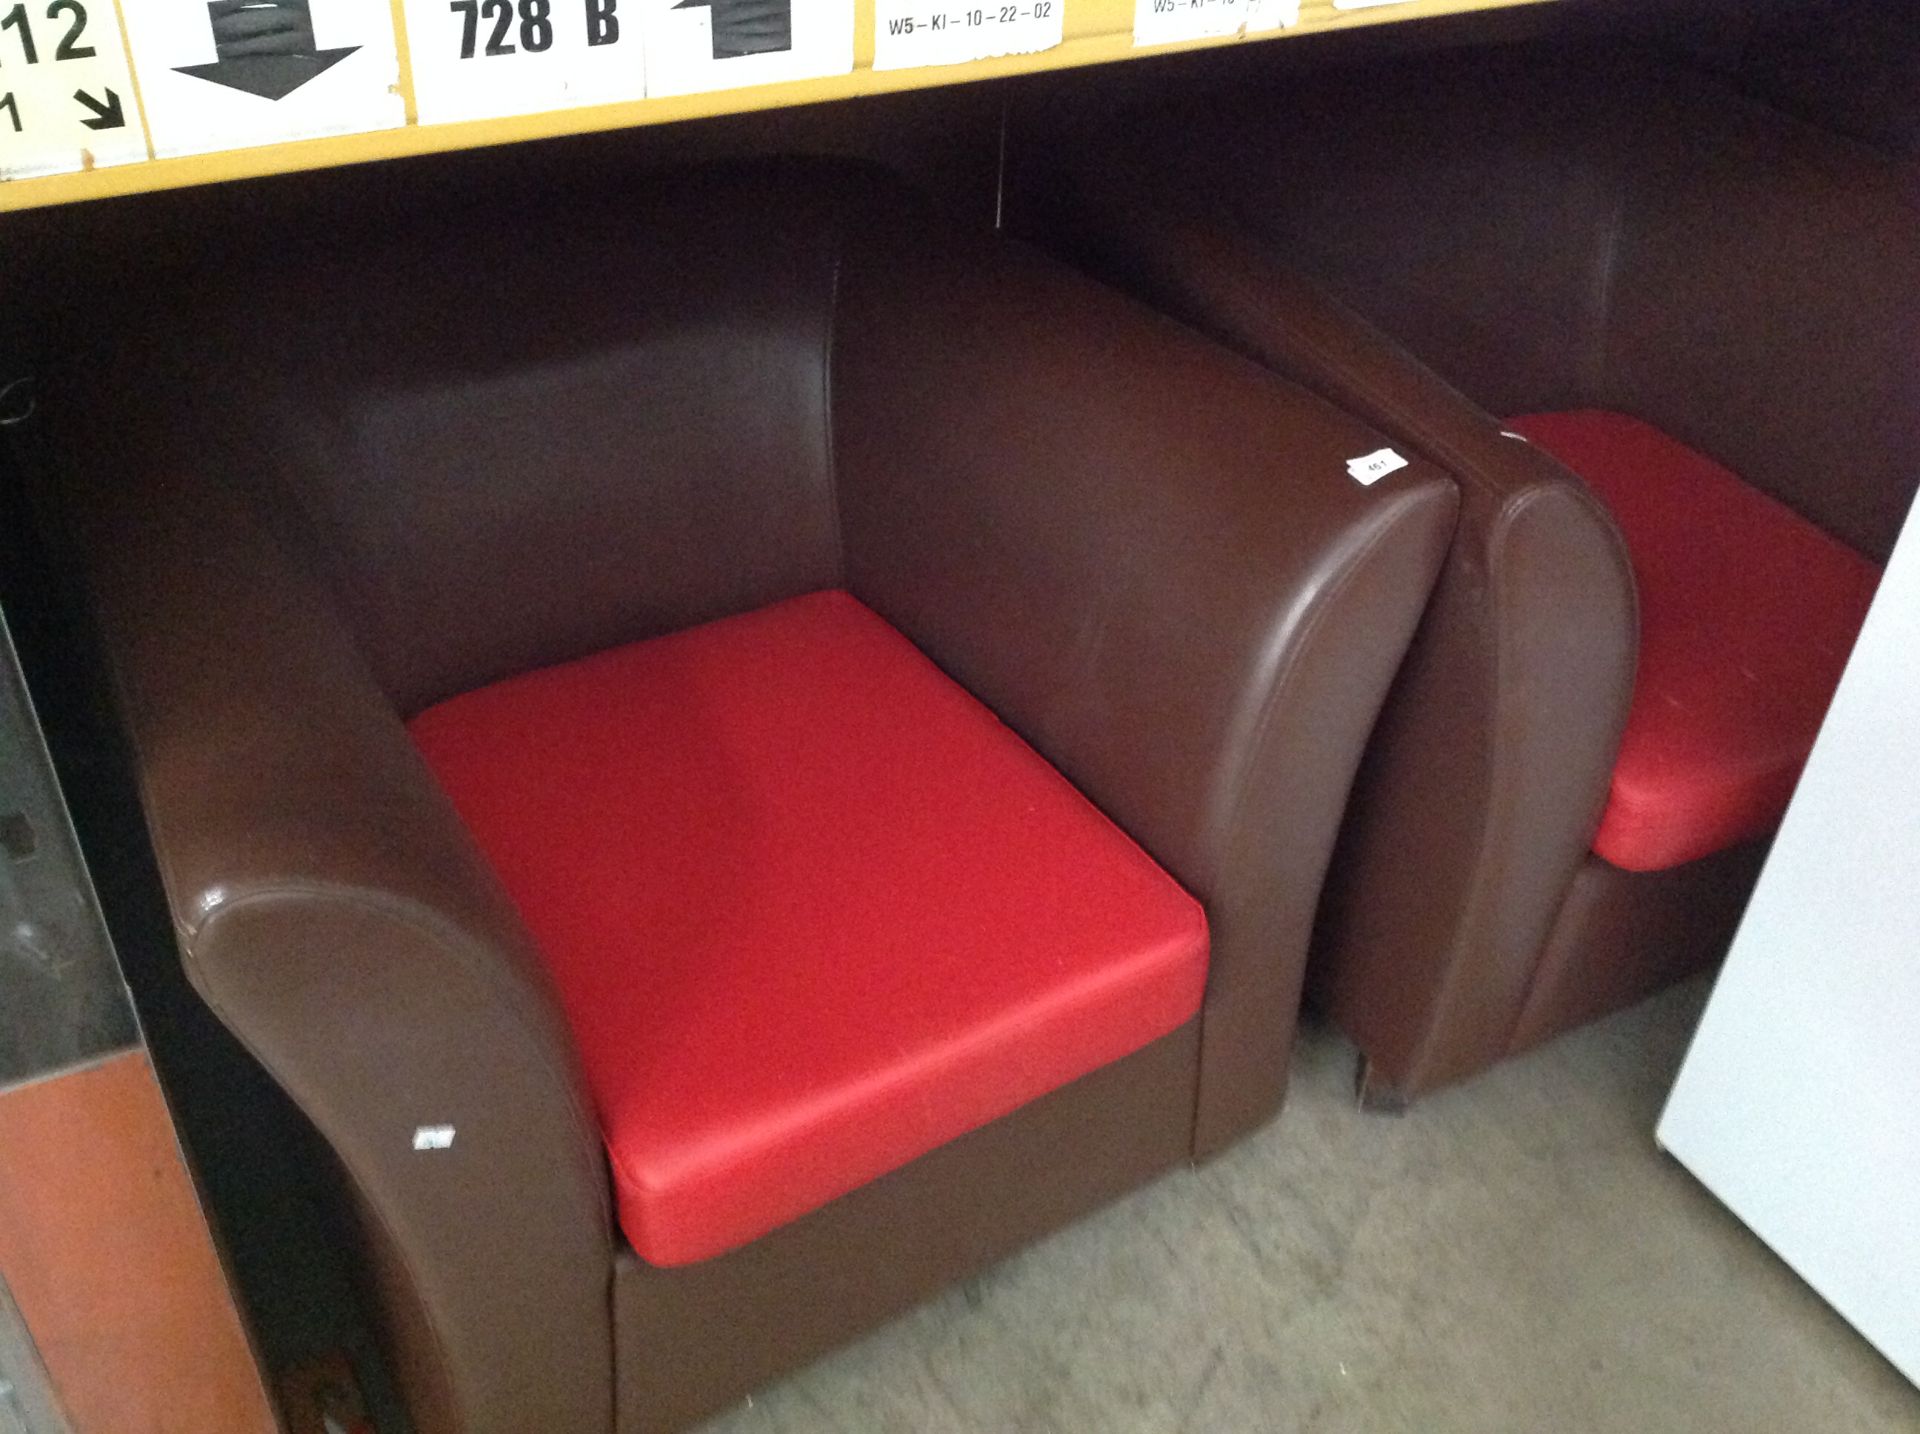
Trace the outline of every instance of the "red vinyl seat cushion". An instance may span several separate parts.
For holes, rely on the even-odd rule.
[[[1723,467],[1644,422],[1609,411],[1579,411],[1518,417],[1509,425],[1580,475],[1612,511],[1626,542],[1640,596],[1640,657],[1630,713],[1594,853],[1629,872],[1664,870],[1770,833],[1782,817],[1878,584],[1880,568]]]
[[[1200,905],[1038,755],[878,616],[847,594],[830,590],[512,679],[438,704],[409,724],[416,743],[518,907],[547,963],[583,1062],[614,1173],[620,1222],[637,1254],[655,1265],[680,1265],[724,1253],[1179,1028],[1200,1009],[1209,943]]]

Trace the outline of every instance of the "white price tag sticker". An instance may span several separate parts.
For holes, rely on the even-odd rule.
[[[390,0],[120,0],[156,154],[166,156],[243,148],[314,137],[400,127],[405,120]]]
[[[114,0],[37,0],[32,4],[16,4],[0,15],[0,179],[68,172],[145,160],[147,149]]]
[[[1135,0],[1134,45],[1139,46],[1270,32],[1299,23],[1300,0]]]
[[[644,18],[646,91],[649,96],[682,95],[852,73],[854,56],[854,0],[639,0]]]
[[[1062,44],[1065,0],[1012,0],[1008,3],[985,3],[981,0],[876,0],[875,70],[958,64],[982,59],[1046,51]]]
[[[405,0],[405,14],[419,122],[432,123],[521,114],[643,98],[645,82],[639,5],[636,0]]]
[[[1408,466],[1409,460],[1391,448],[1383,448],[1367,455],[1347,460],[1346,467],[1350,477],[1363,486],[1369,486],[1386,476]]]

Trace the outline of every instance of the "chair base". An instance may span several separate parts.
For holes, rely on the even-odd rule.
[[[1451,1044],[1429,1019],[1412,1048],[1369,1046],[1351,1026],[1346,1033],[1362,1045],[1355,1088],[1360,1107],[1374,1114],[1400,1114],[1427,1092],[1476,1075],[1510,1057],[1649,997],[1675,983],[1716,965],[1730,945],[1771,842],[1769,837],[1658,873],[1628,873],[1589,853],[1576,872],[1533,969],[1517,1020],[1503,1044]],[[1420,1047],[1446,1052],[1444,1059],[1418,1057]]]
[[[1641,1000],[1720,962],[1732,940],[1771,843],[1769,839],[1752,842],[1661,872],[1629,873],[1590,855],[1574,877],[1543,950],[1506,1055],[1512,1055]]]
[[[1197,1021],[728,1255],[671,1270],[651,1267],[624,1249],[616,1259],[613,1282],[619,1434],[668,1434],[688,1427],[1023,1246],[1189,1159],[1200,1030]]]

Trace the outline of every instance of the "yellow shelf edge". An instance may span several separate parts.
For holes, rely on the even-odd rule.
[[[779,84],[433,125],[416,124],[409,66],[401,66],[409,123],[403,127],[147,161],[70,173],[0,181],[0,212],[19,211],[114,197],[402,158],[977,82],[1184,52],[1289,39],[1331,31],[1549,3],[1554,0],[1413,0],[1353,10],[1334,10],[1330,0],[1305,0],[1299,24],[1279,31],[1136,47],[1132,40],[1132,0],[1085,0],[1069,6],[1066,39],[1052,50],[948,66],[882,71],[871,69],[872,0],[861,0],[857,20],[860,49],[852,73]],[[399,26],[400,0],[392,4]]]

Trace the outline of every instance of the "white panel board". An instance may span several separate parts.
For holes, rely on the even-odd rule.
[[[1908,1376],[1920,1383],[1920,523],[1911,515],[1658,1128],[1659,1140]]]

